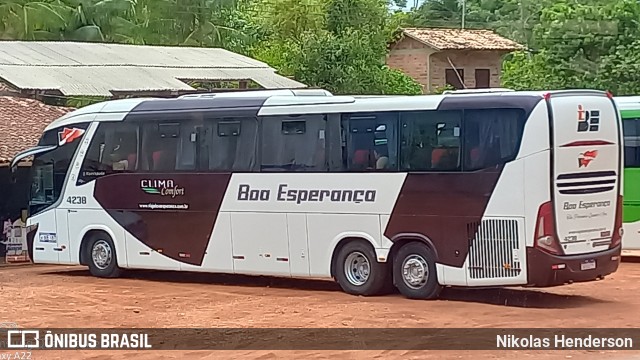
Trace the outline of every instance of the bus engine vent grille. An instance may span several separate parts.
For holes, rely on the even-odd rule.
[[[487,219],[480,222],[467,223],[467,231],[470,239],[469,260],[469,278],[476,279],[510,278],[518,276],[521,271],[521,261],[518,257],[519,248],[518,233],[518,221],[510,219]]]

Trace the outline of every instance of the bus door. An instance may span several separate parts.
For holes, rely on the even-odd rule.
[[[90,209],[97,206],[92,199],[91,193],[88,189],[87,184],[78,187],[77,181],[81,171],[82,163],[86,154],[97,124],[93,124],[87,129],[88,133],[78,145],[78,153],[74,161],[70,163],[68,175],[59,200],[59,204],[56,208],[56,213],[57,241],[58,247],[56,250],[59,255],[59,263],[64,264],[71,264],[78,263],[79,259],[80,246],[82,239],[82,232],[87,225],[91,223],[97,223],[99,218],[94,217]]]
[[[122,210],[114,211],[109,215],[94,196],[95,184],[98,177],[114,173],[109,169],[127,169],[123,162],[128,160],[129,151],[124,151],[114,154],[113,149],[120,145],[119,134],[111,129],[129,128],[118,122],[104,122],[92,124],[79,148],[75,162],[70,170],[68,182],[63,194],[56,218],[58,226],[60,241],[67,246],[69,250],[60,252],[60,263],[79,263],[80,247],[88,229],[95,229],[99,225],[112,236],[121,265],[125,265],[122,259],[126,253],[124,244],[125,230],[111,219],[124,216]],[[117,118],[117,112],[101,117],[113,116]],[[115,192],[113,196],[121,196]]]
[[[570,95],[561,93],[552,95],[549,101],[552,109],[553,149],[552,169],[553,175],[553,195],[557,234],[560,245],[565,255],[592,253],[609,249],[613,236],[617,236],[616,219],[620,188],[620,128],[616,109],[611,99],[606,96],[595,93]],[[596,267],[595,262],[589,266]]]
[[[61,201],[60,191],[63,186],[60,182],[64,180],[65,171],[67,167],[61,166],[62,170],[58,170],[53,166],[59,158],[67,158],[66,154],[63,154],[64,149],[55,147],[51,150],[36,153],[31,170],[30,200],[29,213],[33,215],[27,220],[27,227],[37,226],[36,233],[33,238],[33,261],[40,263],[52,263],[69,262],[68,256],[60,257],[61,253],[68,254],[68,240],[66,214],[58,208]]]

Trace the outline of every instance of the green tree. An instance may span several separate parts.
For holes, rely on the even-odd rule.
[[[594,80],[601,88],[606,89],[617,95],[635,95],[640,94],[640,40],[634,40],[632,43],[615,47],[614,51],[604,56],[601,60],[597,75]]]
[[[559,0],[552,3],[547,2],[540,12],[539,21],[533,30],[534,40],[537,47],[532,54],[517,53],[504,63],[503,85],[519,89],[562,88],[595,88],[612,90],[617,94],[627,94],[635,89],[633,77],[627,73],[640,59],[636,41],[640,32],[638,21],[640,17],[640,6],[637,1],[629,0],[606,1],[598,0]]]
[[[298,80],[311,86],[324,88],[336,94],[421,94],[421,86],[405,74],[385,66],[385,57],[387,53],[387,45],[398,26],[399,17],[388,12],[389,1],[383,0],[318,0],[310,7],[298,1],[288,2],[285,8],[280,7],[269,9],[273,2],[265,1],[261,4],[262,12],[271,14],[268,20],[270,26],[267,38],[255,53],[256,57],[275,67],[283,74],[292,76]],[[287,21],[296,17],[304,20],[293,22]]]
[[[41,1],[19,0],[5,0],[0,5],[0,39],[41,40],[56,40],[60,38],[60,33],[67,25],[67,18],[65,17],[71,9],[63,1]]]
[[[39,1],[21,0],[8,0],[0,6],[0,37],[5,39],[42,40],[100,41],[137,44],[208,46],[218,46],[244,52],[253,44],[255,29],[251,27],[247,17],[247,13],[242,11],[249,0],[43,0]]]

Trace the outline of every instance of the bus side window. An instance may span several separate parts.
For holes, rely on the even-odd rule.
[[[137,126],[130,124],[120,122],[114,123],[100,123],[94,135],[84,159],[77,183],[79,185],[93,180],[101,176],[119,172],[135,171],[138,163],[138,131]]]
[[[105,144],[101,155],[102,164],[111,166],[111,170],[116,171],[133,171],[136,169],[137,161],[137,132],[133,129],[126,129],[132,131],[114,131],[106,133]]]
[[[343,150],[345,162],[344,167],[350,171],[382,171],[397,170],[398,165],[397,136],[398,112],[377,112],[379,113],[344,114],[342,118],[342,128],[344,141]]]
[[[327,121],[325,115],[320,114],[312,115],[272,116],[264,116],[261,121],[261,135],[262,139],[261,152],[261,171],[327,171],[326,154],[326,129]]]
[[[152,122],[150,123],[145,123],[142,127],[141,167],[143,171],[174,171],[176,167],[177,150],[179,141],[180,131],[180,125],[177,123],[164,123]]]
[[[625,156],[625,167],[633,167],[637,168],[640,167],[640,119],[623,119],[623,128]]]
[[[465,158],[464,171],[472,171],[492,167],[503,164],[514,159],[517,154],[524,128],[524,112],[520,109],[507,108],[503,109],[465,110]]]
[[[142,171],[157,172],[192,171],[196,170],[198,166],[198,153],[208,146],[206,139],[207,132],[204,126],[203,114],[199,112],[189,112],[167,120],[145,122],[141,124],[141,146],[139,164],[138,168]]]
[[[244,171],[254,171],[256,166],[258,139],[258,123],[256,118],[219,118],[207,120],[206,127],[207,138],[203,139],[202,143],[207,145],[201,149],[208,152],[208,170],[215,172]]]
[[[460,170],[460,145],[461,111],[442,111],[431,110],[427,111],[401,112],[401,119],[402,135],[401,139],[402,169],[412,171],[453,171]]]

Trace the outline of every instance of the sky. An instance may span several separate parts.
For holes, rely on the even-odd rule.
[[[415,5],[416,1],[418,6],[419,6],[426,0],[407,0],[407,5],[402,9],[406,11],[412,10],[410,9]]]
[[[426,0],[407,0],[407,6],[405,8],[406,10],[410,10],[414,5],[417,1],[417,6],[419,6]]]

